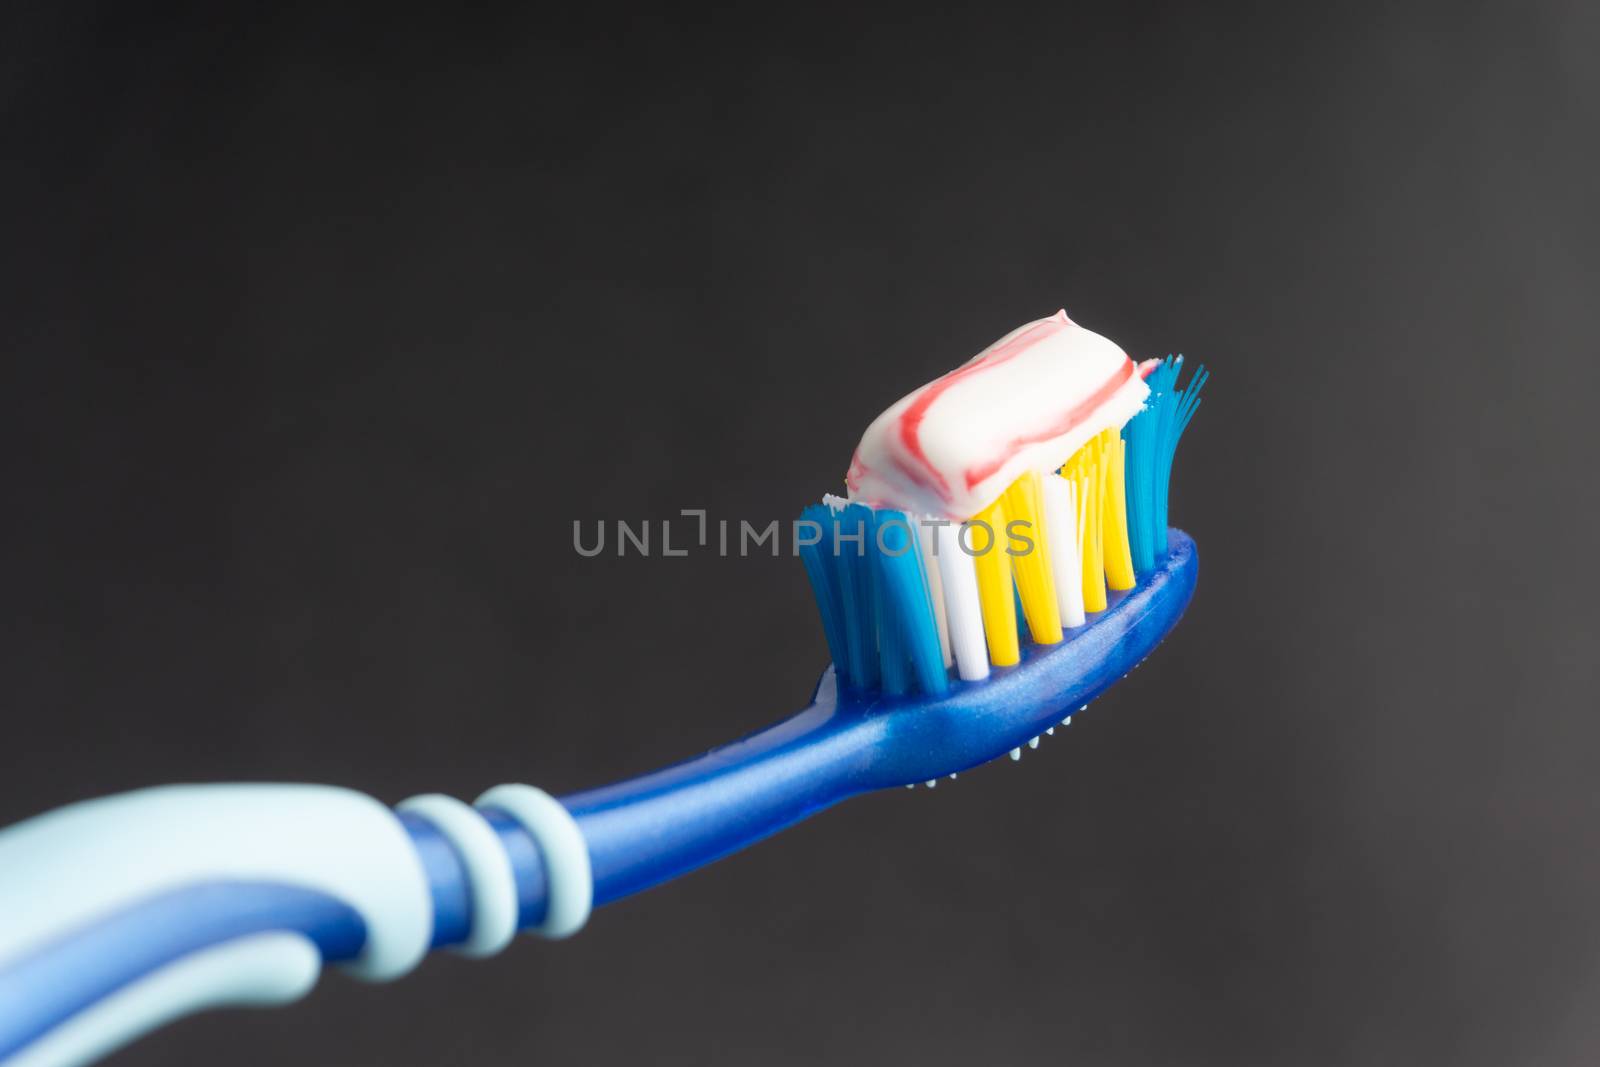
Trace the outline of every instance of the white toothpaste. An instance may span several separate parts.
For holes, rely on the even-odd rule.
[[[1004,336],[968,362],[894,403],[871,423],[856,450],[846,480],[850,499],[878,508],[889,508],[965,521],[991,505],[1014,480],[1029,470],[1054,471],[1100,430],[1120,426],[1139,411],[1149,393],[1139,368],[1117,344],[1072,322],[1064,312],[1029,323]]]

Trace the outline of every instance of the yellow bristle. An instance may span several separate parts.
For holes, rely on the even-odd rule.
[[[1100,437],[1088,441],[1075,457],[1081,472],[1079,487],[1081,506],[1081,538],[1083,550],[1082,576],[1084,607],[1087,612],[1104,611],[1107,606],[1102,535],[1105,487],[1104,468]]]
[[[1106,458],[1106,491],[1104,499],[1103,530],[1106,583],[1110,589],[1122,591],[1134,588],[1135,578],[1128,533],[1124,477],[1126,444],[1115,429],[1105,431],[1104,454]]]
[[[1012,568],[1023,610],[1033,640],[1041,645],[1061,642],[1063,634],[1044,528],[1044,517],[1038,473],[1030,471],[1017,479],[1001,496],[1009,523],[1025,522],[1017,531],[1033,543],[1024,553],[1020,543],[1015,545],[1020,554],[1011,557]],[[1007,545],[1013,547],[1008,536]]]
[[[981,534],[968,530],[969,545],[977,554],[973,560],[976,573],[981,611],[990,659],[994,666],[1010,666],[1020,662],[1011,566],[1011,557],[1006,554],[1006,511],[1003,497],[972,518],[971,523],[986,523],[991,534],[987,550],[982,552]]]

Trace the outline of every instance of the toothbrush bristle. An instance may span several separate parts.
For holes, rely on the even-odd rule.
[[[1209,376],[1205,366],[1200,366],[1181,390],[1176,384],[1184,363],[1182,355],[1167,357],[1146,378],[1150,393],[1145,408],[1128,422],[1123,431],[1127,449],[1127,521],[1136,571],[1151,571],[1165,548],[1170,477],[1175,450],[1183,432],[1200,404],[1199,394]]]
[[[1108,594],[1132,590],[1166,552],[1167,508],[1172,462],[1178,442],[1199,405],[1199,393],[1209,376],[1203,366],[1179,389],[1183,357],[1167,356],[1146,377],[1150,392],[1146,405],[1119,430],[1111,427],[1091,438],[1052,473],[1024,473],[991,504],[965,523],[941,522],[831,497],[804,510],[801,518],[819,532],[816,541],[799,546],[841,687],[857,693],[944,695],[953,670],[962,681],[978,681],[1021,660],[1020,638],[1050,646],[1109,606]]]
[[[1003,496],[968,522],[968,549],[975,553],[973,558],[978,581],[982,620],[991,664],[998,667],[1015,665],[1020,659],[1016,603],[1010,559],[1005,553],[1003,540],[1008,524]],[[977,543],[973,528],[984,531],[982,548]]]
[[[1024,529],[1028,542],[1023,551],[1012,558],[1014,577],[1025,622],[1034,642],[1040,644],[1056,644],[1062,639],[1062,627],[1048,545],[1034,539],[1043,533],[1045,526],[1042,503],[1041,478],[1037,472],[1028,472],[1016,480],[1003,494],[1009,519],[1026,523]]]
[[[818,532],[816,544],[801,543],[800,551],[816,597],[836,672],[846,688],[863,691],[880,688],[891,696],[918,690],[932,694],[944,693],[949,681],[928,579],[917,534],[909,518],[902,512],[875,509],[830,498],[829,502],[806,508],[801,517]]]

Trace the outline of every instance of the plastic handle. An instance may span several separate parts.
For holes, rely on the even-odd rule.
[[[302,936],[286,933],[253,935],[195,953],[156,971],[103,999],[47,1033],[4,1061],[8,1067],[59,1067],[89,1063],[160,1026],[198,1011],[227,1006],[269,1006],[296,1001],[312,988],[321,969],[317,949]]]
[[[433,929],[433,905],[423,864],[402,821],[378,801],[350,790],[302,785],[167,786],[71,805],[0,833],[0,1064],[37,1066],[84,1063],[179,1015],[221,1004],[280,1003],[295,999],[314,984],[323,954],[345,957],[349,971],[368,980],[388,980],[410,971],[427,951]],[[319,929],[346,943],[315,945]]]

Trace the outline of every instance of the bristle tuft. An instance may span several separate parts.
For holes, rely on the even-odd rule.
[[[1114,431],[1108,430],[1104,450],[1105,473],[1107,489],[1104,500],[1105,511],[1102,518],[1103,554],[1106,583],[1109,589],[1119,591],[1131,590],[1136,583],[1128,534],[1125,484],[1125,443]]]
[[[1018,553],[1011,559],[1022,612],[1028,629],[1036,644],[1059,644],[1063,636],[1048,543],[1045,533],[1045,522],[1040,475],[1030,471],[1017,479],[1003,494],[1009,523],[1006,533],[1008,551],[1019,536]]]
[[[1199,405],[1199,393],[1210,375],[1202,365],[1181,390],[1176,386],[1184,363],[1182,355],[1166,357],[1147,378],[1150,395],[1145,408],[1122,429],[1127,449],[1127,501],[1129,538],[1136,572],[1153,570],[1158,558],[1165,553],[1170,477],[1177,443]]]
[[[947,675],[921,552],[909,518],[904,512],[887,510],[875,513],[875,533],[872,553],[879,567],[880,646],[883,651],[885,675],[888,679],[891,658],[898,658],[898,671],[910,670],[903,680],[914,678],[922,692],[941,695],[947,688]]]
[[[974,561],[990,662],[995,666],[1011,666],[1021,661],[1010,558],[1004,550],[1007,516],[1003,497],[972,518],[967,527],[968,547],[976,553]],[[974,529],[984,530],[985,541],[978,543]]]

